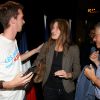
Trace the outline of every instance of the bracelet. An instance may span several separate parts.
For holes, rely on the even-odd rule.
[[[3,82],[6,82],[2,80],[0,82],[0,89],[3,89]]]

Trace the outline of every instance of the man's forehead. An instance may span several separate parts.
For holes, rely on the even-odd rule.
[[[18,9],[18,13],[23,15],[23,11],[20,9]]]
[[[94,33],[96,34],[94,35],[100,35],[100,27],[98,28],[96,28]]]

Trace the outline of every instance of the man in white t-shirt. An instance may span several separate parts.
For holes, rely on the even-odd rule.
[[[31,51],[26,53],[22,55],[19,54],[19,52],[16,39],[15,38],[18,31],[19,33],[22,29],[22,27],[25,22],[23,18],[23,14],[22,9],[23,11],[23,6],[21,4],[11,1],[9,1],[1,5],[0,6],[0,21],[4,28],[3,34],[2,32],[0,35],[0,81],[0,100],[23,100],[25,95],[25,91],[21,89],[20,89],[16,87],[23,86],[28,83],[31,79],[33,75],[33,74],[31,71],[28,75],[24,76],[23,75],[22,65],[21,61],[25,60],[34,54],[39,52],[42,45],[41,45],[35,49],[31,50]]]

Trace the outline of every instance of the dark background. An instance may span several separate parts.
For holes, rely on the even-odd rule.
[[[88,31],[94,24],[95,23],[100,20],[100,15],[99,0],[66,0],[41,0],[43,1],[37,0],[11,0],[13,1],[20,2],[24,7],[24,18],[26,23],[25,24],[23,28],[23,31],[26,32],[27,37],[28,41],[28,46],[29,50],[36,47],[40,44],[45,41],[45,36],[44,19],[44,13],[47,17],[47,26],[49,31],[49,23],[50,23],[52,19],[59,18],[63,18],[67,20],[71,19],[72,20],[71,27],[71,33],[74,41],[75,41],[79,44],[84,43],[87,37],[88,33]],[[88,8],[94,8],[99,12],[97,13],[91,13],[93,14],[88,13]],[[9,0],[0,0],[0,3],[4,3],[5,2]],[[79,41],[80,39],[78,38],[81,38],[81,41]],[[87,24],[85,23],[87,20]],[[51,32],[47,33],[50,34],[50,33]]]

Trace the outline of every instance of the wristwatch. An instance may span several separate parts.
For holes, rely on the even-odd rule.
[[[3,82],[6,82],[2,80],[0,82],[0,89],[3,89]]]

